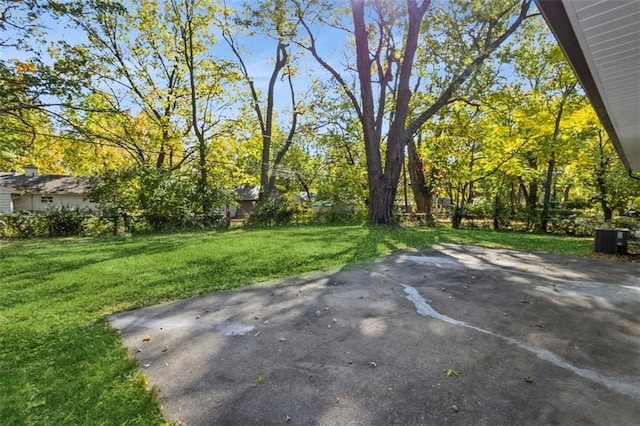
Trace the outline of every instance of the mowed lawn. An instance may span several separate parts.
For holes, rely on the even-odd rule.
[[[303,272],[365,261],[379,255],[403,248],[427,246],[437,243],[455,242],[581,255],[590,253],[591,239],[563,238],[551,236],[442,228],[387,229],[354,225],[317,225],[256,230],[242,229],[220,232],[180,233],[126,237],[81,238],[0,242],[0,423],[9,425],[48,424],[156,424],[163,423],[153,391],[148,389],[144,376],[137,372],[134,360],[122,346],[117,333],[106,322],[106,316],[116,312]]]

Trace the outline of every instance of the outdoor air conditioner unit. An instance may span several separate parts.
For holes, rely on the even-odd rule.
[[[603,229],[599,228],[595,230],[594,251],[599,253],[616,254],[627,254],[629,230],[627,229]]]

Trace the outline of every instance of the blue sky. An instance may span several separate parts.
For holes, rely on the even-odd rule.
[[[259,88],[265,90],[273,68],[273,64],[276,48],[276,42],[268,37],[262,36],[250,37],[242,36],[238,38],[243,46],[249,52],[244,59],[251,75]],[[340,69],[346,53],[344,49],[347,39],[345,32],[327,27],[317,27],[313,28],[318,38],[318,51],[334,65]],[[64,20],[43,16],[42,20],[47,44],[62,40],[72,45],[86,43],[87,38],[84,32],[72,27]],[[308,74],[312,74],[314,78],[329,79],[328,73],[318,65],[310,55],[305,54],[298,60],[299,75],[294,83],[298,91],[305,91],[309,84]],[[23,51],[10,48],[0,49],[0,59],[5,60],[13,59],[27,60],[34,56],[33,52]],[[219,57],[235,60],[228,46],[222,38],[218,36],[218,44],[212,47],[213,55]],[[278,91],[283,90],[282,95],[289,99],[288,91],[284,83],[279,82],[277,86]],[[47,62],[47,46],[43,44],[39,57]],[[234,6],[242,4],[243,0],[227,0],[227,4]]]
[[[276,47],[276,41],[262,35],[254,37],[242,36],[238,38],[249,53],[245,58],[251,76],[255,81],[258,88],[265,90],[273,68],[273,63]],[[318,48],[320,55],[339,71],[344,70],[344,65],[354,55],[354,48],[347,46],[348,36],[344,31],[335,29],[328,26],[317,26],[312,28],[316,34],[318,42]],[[294,82],[297,92],[305,92],[309,86],[310,76],[323,80],[330,78],[329,74],[310,55],[304,53],[298,63],[301,72]],[[60,40],[64,40],[70,44],[83,43],[87,41],[83,32],[69,27],[62,22],[44,18],[44,23],[47,27],[47,38],[51,43]],[[230,59],[234,59],[229,48],[221,37],[218,37],[218,44],[212,47],[213,55]],[[27,52],[22,52],[6,49],[0,52],[0,57],[4,59],[13,58],[26,59],[31,55]],[[277,86],[277,98],[285,100],[284,104],[288,106],[289,95],[285,82],[279,82]],[[234,5],[242,4],[242,0],[227,0],[228,4]],[[350,27],[352,22],[348,14],[345,18],[345,26]],[[510,73],[505,67],[504,72]]]

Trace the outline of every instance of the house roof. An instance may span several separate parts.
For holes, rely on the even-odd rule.
[[[640,171],[640,0],[536,0],[539,8],[573,68],[626,168],[630,171]]]
[[[13,193],[20,194],[26,193],[39,194],[81,195],[86,195],[90,188],[89,178],[83,177],[76,177],[57,175],[42,175],[34,176],[16,175],[12,173],[0,173],[0,186]]]

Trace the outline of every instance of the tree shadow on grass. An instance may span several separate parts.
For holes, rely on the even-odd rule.
[[[0,346],[4,348],[11,347],[11,353],[0,353],[0,380],[2,391],[0,395],[0,416],[6,424],[122,424],[138,419],[147,424],[159,424],[161,420],[154,392],[145,389],[145,383],[133,380],[136,364],[120,345],[118,335],[101,321],[84,324],[57,322],[45,327],[32,323],[10,328],[4,328],[0,334]]]

